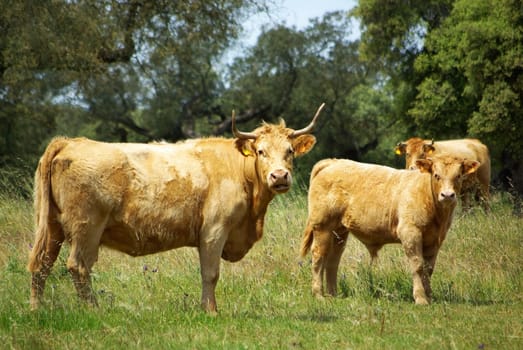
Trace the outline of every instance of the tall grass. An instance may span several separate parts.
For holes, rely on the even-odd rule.
[[[91,308],[78,301],[65,266],[67,247],[63,249],[46,286],[44,306],[32,313],[28,305],[30,276],[25,267],[32,236],[32,205],[30,199],[16,191],[0,193],[0,348],[28,349],[79,348],[105,349],[109,348],[252,349],[304,349],[325,348],[356,349],[392,348],[461,349],[523,349],[523,310],[522,279],[523,221],[511,215],[511,206],[500,196],[494,196],[491,215],[485,215],[480,209],[463,216],[459,211],[440,253],[433,278],[434,303],[426,308],[413,305],[411,276],[400,245],[385,246],[380,253],[377,264],[371,267],[367,251],[356,239],[350,238],[340,266],[339,279],[340,297],[317,300],[311,296],[310,258],[299,258],[299,247],[307,213],[306,195],[303,189],[296,188],[289,193],[278,197],[271,203],[266,220],[264,236],[239,263],[222,262],[220,279],[217,289],[219,316],[211,317],[200,310],[199,302],[201,290],[198,258],[195,249],[185,248],[135,259],[102,247],[93,275],[93,284],[101,307]]]

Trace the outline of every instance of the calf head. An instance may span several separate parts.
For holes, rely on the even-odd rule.
[[[417,137],[413,137],[415,138],[411,138],[405,142],[401,142],[396,145],[395,150],[395,154],[400,156],[405,155],[406,164],[405,168],[410,170],[417,169],[416,162],[419,159],[425,159],[433,154],[435,150],[433,139],[429,142]]]
[[[311,123],[305,128],[298,130],[288,129],[282,119],[278,125],[269,124],[265,123],[251,133],[242,132],[237,129],[235,125],[234,111],[233,113],[232,122],[233,133],[237,139],[236,146],[245,157],[255,157],[255,168],[258,176],[266,185],[270,191],[276,194],[287,192],[290,188],[292,183],[292,179],[293,159],[309,152],[313,147],[317,139],[310,134],[316,123],[317,118],[324,106],[323,103],[318,109]]]
[[[480,164],[478,161],[470,160],[448,156],[439,156],[425,159],[420,159],[416,160],[416,167],[422,172],[426,172],[431,174],[432,178],[431,184],[432,188],[432,193],[439,203],[455,205],[457,200],[457,194],[460,192],[463,179],[468,176],[476,172]]]

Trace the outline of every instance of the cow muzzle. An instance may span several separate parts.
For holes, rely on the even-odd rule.
[[[455,202],[456,200],[456,192],[452,190],[444,190],[446,191],[441,191],[439,195],[439,201],[442,202]]]
[[[292,177],[289,171],[284,169],[278,169],[269,173],[268,178],[268,184],[270,189],[274,192],[279,193],[283,193],[287,192],[290,188],[292,183]]]

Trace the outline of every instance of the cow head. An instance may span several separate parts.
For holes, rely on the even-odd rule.
[[[416,167],[422,172],[430,173],[432,177],[432,192],[439,202],[443,204],[455,204],[457,200],[457,195],[461,189],[462,182],[465,177],[475,173],[480,165],[479,161],[470,160],[448,156],[439,156],[435,157],[416,160]]]
[[[233,110],[232,123],[232,129],[233,133],[236,138],[236,146],[244,157],[255,157],[255,167],[258,177],[264,181],[271,192],[278,194],[287,192],[290,188],[292,183],[292,177],[293,159],[309,152],[313,147],[317,139],[310,134],[316,123],[317,118],[325,104],[322,104],[318,109],[310,124],[305,128],[298,130],[288,129],[282,119],[278,125],[269,124],[265,123],[260,127],[249,133],[239,131],[235,125],[235,116]]]
[[[417,159],[425,159],[431,156],[435,150],[434,144],[434,140],[428,141],[428,142],[420,138],[415,137],[410,139],[405,142],[400,142],[396,145],[395,150],[395,154],[400,156],[404,155],[406,160],[406,164],[405,168],[412,170],[417,168],[416,163]]]

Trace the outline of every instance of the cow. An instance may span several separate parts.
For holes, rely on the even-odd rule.
[[[104,143],[82,138],[59,137],[52,140],[40,160],[35,175],[34,199],[36,228],[35,241],[29,257],[28,268],[32,275],[30,305],[33,310],[38,308],[42,298],[46,280],[64,242],[70,243],[70,252],[66,264],[80,298],[95,306],[97,302],[91,286],[90,275],[93,265],[97,260],[100,246],[105,246],[132,256],[141,256],[187,246],[198,248],[202,286],[202,308],[210,313],[217,313],[215,289],[219,276],[220,258],[232,262],[239,261],[263,235],[264,219],[270,201],[277,195],[288,191],[292,183],[293,159],[309,152],[317,141],[311,133],[324,104],[322,104],[308,126],[299,130],[287,128],[283,119],[277,124],[264,123],[252,132],[241,132],[236,128],[234,111],[232,117],[232,130],[235,138],[216,137],[187,140],[176,143]]]
[[[475,175],[469,177],[464,181],[461,194],[463,207],[466,210],[470,209],[470,199],[469,197],[471,192],[480,200],[487,213],[490,209],[489,202],[489,191],[491,176],[491,168],[489,150],[487,146],[477,139],[468,138],[442,141],[424,140],[418,137],[413,137],[404,142],[399,142],[395,148],[395,153],[400,156],[404,155],[406,160],[405,169],[415,169],[417,159],[423,159],[432,155],[441,154],[446,154],[462,158],[479,161],[481,165]]]
[[[300,251],[302,258],[311,250],[312,258],[312,294],[321,298],[324,294],[323,281],[324,275],[327,285],[326,293],[335,296],[337,292],[337,274],[341,256],[350,232],[367,247],[373,263],[383,245],[400,242],[408,259],[413,278],[413,296],[416,304],[429,304],[431,300],[430,279],[434,270],[437,254],[451,225],[453,213],[457,201],[456,196],[464,178],[474,173],[480,165],[478,161],[445,156],[425,159],[417,159],[416,165],[420,171],[413,171],[357,162],[345,159],[325,159],[316,163],[312,170],[308,198],[308,216]]]

